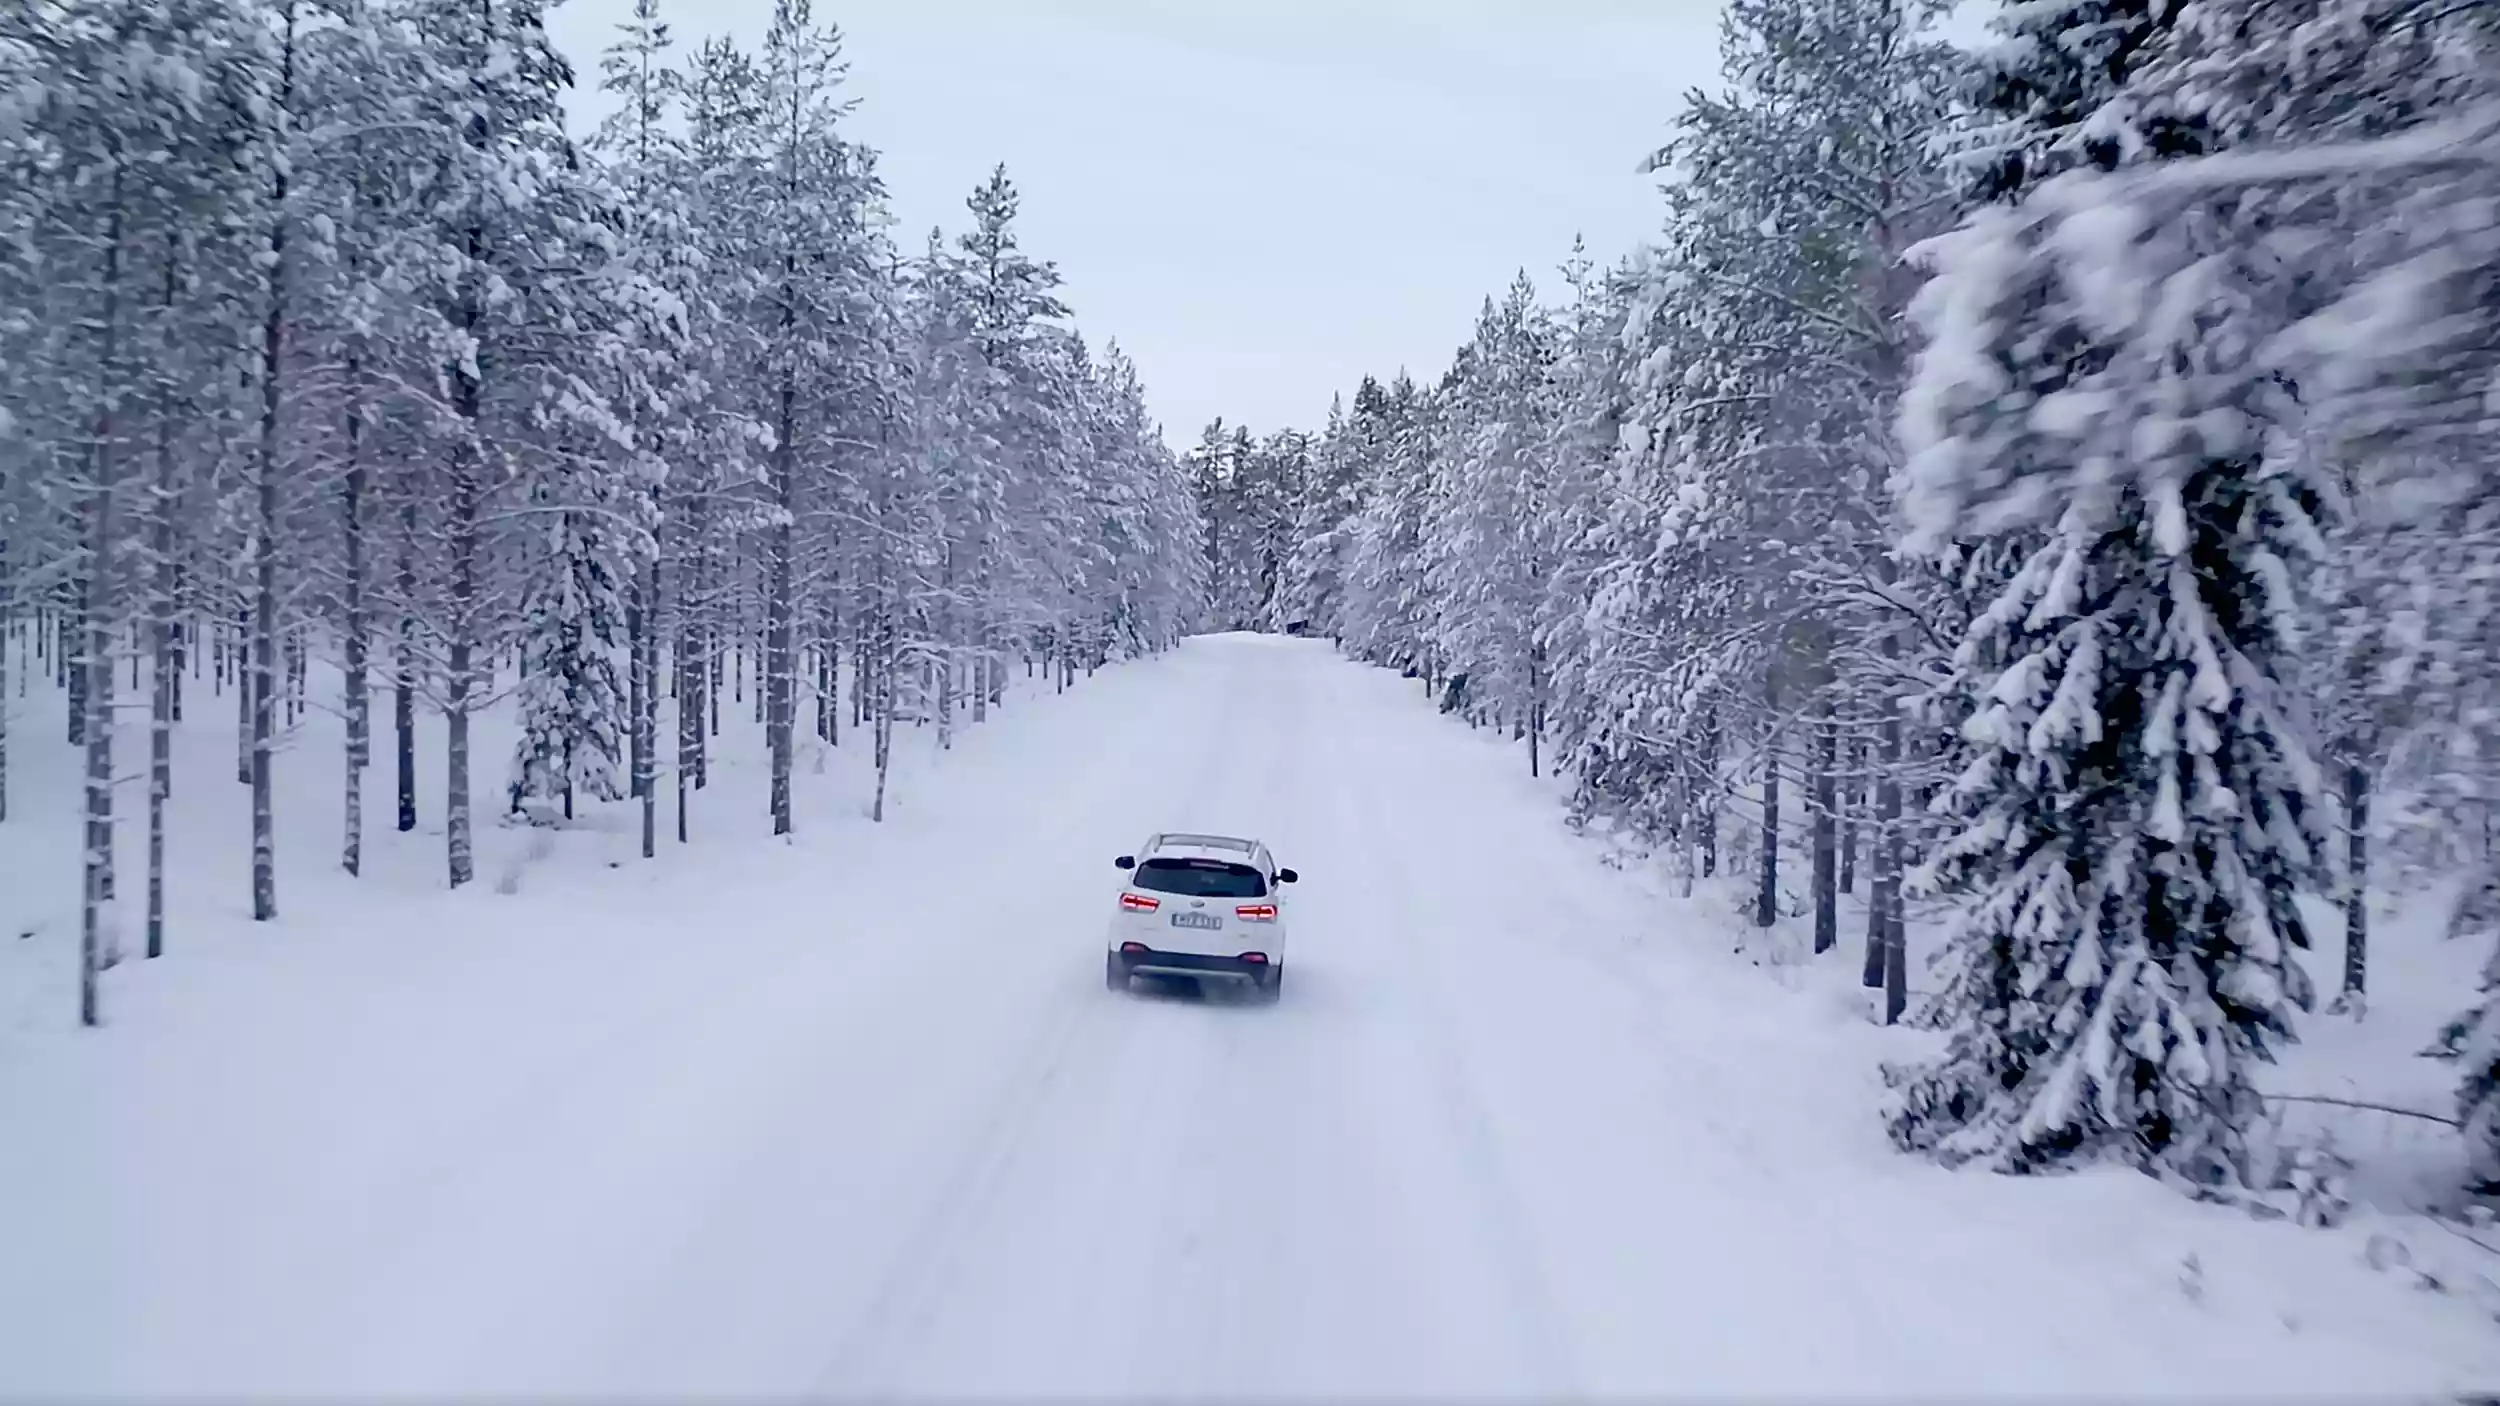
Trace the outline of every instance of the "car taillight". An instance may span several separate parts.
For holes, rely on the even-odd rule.
[[[1237,906],[1235,911],[1237,917],[1243,920],[1264,922],[1274,920],[1277,914],[1276,906],[1272,904],[1249,904]]]
[[[1147,955],[1151,950],[1144,944],[1136,942],[1123,942],[1119,951],[1124,955]]]
[[[1159,907],[1159,900],[1148,896],[1132,892],[1123,892],[1120,897],[1120,906],[1125,910],[1139,912],[1155,912]]]
[[[1268,961],[1266,954],[1259,952],[1248,952],[1239,955],[1238,960],[1248,964],[1263,965]]]

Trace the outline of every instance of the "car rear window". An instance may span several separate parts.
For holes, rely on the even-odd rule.
[[[1143,861],[1135,869],[1134,888],[1182,896],[1226,899],[1265,897],[1267,889],[1263,874],[1252,866],[1211,859],[1189,858],[1156,858]]]

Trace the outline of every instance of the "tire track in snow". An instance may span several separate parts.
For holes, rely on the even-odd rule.
[[[971,1247],[979,1245],[1035,1136],[1061,1108],[1050,1098],[1069,1068],[1117,1071],[1143,1023],[1109,993],[1091,989],[1079,1000],[1058,986],[1045,986],[1039,1032],[999,1046],[1016,1062],[1017,1072],[989,1087],[971,1120],[958,1118],[947,1125],[974,1130],[866,1291],[863,1311],[841,1332],[816,1382],[820,1390],[878,1390],[884,1383],[859,1377],[912,1375],[950,1307],[958,1302]],[[1198,685],[1216,694],[1216,716],[1205,730],[1181,735],[1198,739],[1193,765],[1177,773],[1098,764],[1089,767],[1086,812],[1105,815],[1119,805],[1138,837],[1166,825],[1198,823],[1167,818],[1172,798],[1195,800],[1218,793],[1223,774],[1241,762],[1224,744],[1238,735],[1254,689],[1237,686],[1248,662],[1230,653],[1208,657],[1201,667],[1225,675]],[[1164,813],[1119,801],[1140,775],[1164,777]],[[1068,943],[1068,961],[1085,970],[1100,946],[1099,926],[1092,926],[1093,941]],[[1072,1058],[1087,1031],[1111,1029],[1090,1057]],[[1102,910],[1087,906],[1083,921],[1100,924]],[[1135,756],[1132,761],[1169,762],[1169,758]],[[1099,1081],[1085,1088],[1100,1095]]]
[[[1278,1302],[1250,1290],[1276,1284],[1284,1210],[1274,1205],[1275,1177],[1245,1177],[1246,1172],[1267,1169],[1294,1141],[1294,1110],[1286,1105],[1278,1069],[1258,1066],[1253,1052],[1278,1048],[1276,1023],[1290,1018],[1282,1004],[1272,1008],[1205,1010],[1209,1051],[1202,1066],[1216,1087],[1185,1090],[1183,1104],[1188,1110],[1177,1185],[1229,1188],[1228,1204],[1198,1205],[1176,1197],[1157,1219],[1156,1244],[1177,1246],[1178,1252],[1149,1259],[1144,1283],[1136,1286],[1138,1308],[1150,1311],[1156,1304],[1195,1304],[1196,1333],[1160,1339],[1164,1357],[1153,1394],[1202,1395],[1211,1382],[1230,1394],[1259,1395],[1277,1333]],[[1307,699],[1290,681],[1291,658],[1240,650],[1228,694],[1236,716],[1254,716],[1268,747],[1243,746],[1238,728],[1222,729],[1190,794],[1193,805],[1235,819],[1215,822],[1263,839],[1287,866],[1299,831],[1293,813],[1305,794]],[[1295,970],[1298,945],[1289,938],[1283,969]]]
[[[1455,910],[1453,876],[1466,872],[1480,884],[1500,874],[1500,869],[1439,865],[1427,876],[1409,849],[1417,846],[1418,828],[1409,817],[1392,813],[1384,799],[1395,793],[1380,775],[1382,738],[1368,738],[1369,754],[1354,755],[1348,734],[1331,733],[1347,751],[1335,773],[1343,779],[1370,774],[1375,784],[1339,784],[1333,788],[1348,837],[1363,836],[1373,865],[1364,874],[1369,894],[1388,893],[1406,901],[1404,913],[1372,912],[1365,923],[1373,935],[1402,931],[1407,960],[1392,964],[1392,999],[1415,1016],[1409,1024],[1428,1039],[1428,1068],[1441,1126],[1459,1154],[1448,1159],[1459,1168],[1481,1214],[1474,1241],[1490,1258],[1501,1297],[1512,1310],[1505,1318],[1540,1389],[1561,1396],[1577,1395],[1576,1355],[1553,1288],[1554,1281],[1529,1230],[1524,1201],[1506,1169],[1500,1143],[1454,1038],[1438,972],[1440,955],[1416,940],[1421,932],[1443,936],[1482,920]],[[1332,667],[1321,676],[1337,695],[1330,713],[1348,722],[1368,710],[1343,697],[1343,681],[1360,678],[1350,670]],[[1417,923],[1418,907],[1432,918]]]
[[[1024,1156],[1033,1130],[1054,1107],[1047,1096],[1064,1074],[1068,1055],[1088,1030],[1100,1024],[1105,1008],[1099,1001],[1077,1000],[1048,1006],[1038,1034],[1010,1045],[1020,1055],[1018,1072],[990,1087],[967,1126],[976,1131],[936,1184],[865,1294],[865,1310],[839,1333],[817,1385],[819,1391],[852,1394],[889,1389],[880,1381],[859,1379],[885,1360],[912,1360],[909,1348],[923,1341],[964,1278],[967,1241]]]

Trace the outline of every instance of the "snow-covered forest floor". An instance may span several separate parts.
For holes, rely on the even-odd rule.
[[[361,878],[340,872],[345,752],[337,670],[318,657],[309,662],[303,712],[282,732],[273,769],[280,914],[268,931],[323,934],[370,928],[376,914],[444,899],[443,715],[425,705],[416,709],[418,822],[413,832],[396,832],[388,691],[376,688],[377,734],[366,777]],[[75,1005],[78,974],[81,751],[64,743],[66,693],[45,681],[8,702],[12,823],[0,852],[0,931],[15,939],[0,951],[0,1040],[56,1026]],[[238,684],[219,685],[200,651],[201,671],[186,678],[186,719],[174,727],[175,782],[167,806],[169,950],[219,947],[251,929],[249,788],[236,780]],[[539,825],[506,819],[508,768],[518,735],[509,666],[494,681],[506,701],[472,716],[476,870],[483,885],[506,897],[639,861],[639,805],[582,800],[570,822],[533,802]],[[755,845],[769,811],[764,726],[756,715],[751,656],[723,684],[705,786],[690,791],[686,847],[676,843],[676,775],[659,768],[662,870],[721,863],[720,855]],[[813,735],[814,699],[802,701],[793,770],[810,780],[792,793],[799,828],[865,824],[875,783],[868,730],[853,732],[848,700],[858,680],[843,671],[837,745]],[[142,947],[149,733],[143,725],[115,730],[118,900],[114,912],[122,956],[135,962]],[[937,728],[898,722],[886,802],[889,819],[908,821],[920,777],[937,762]],[[43,678],[26,630],[10,643],[20,677]],[[678,724],[675,700],[658,702],[663,753],[673,754]],[[144,661],[136,673],[120,665],[125,699],[149,697]],[[1052,684],[1014,672],[1008,706]]]
[[[2273,1149],[2328,1145],[2352,1163],[2343,1188],[2352,1198],[2387,1210],[2436,1212],[2453,1221],[2469,1213],[2460,1195],[2467,1154],[2454,1126],[2453,1071],[2422,1054],[2453,1015],[2457,992],[2473,989],[2486,955],[2474,941],[2453,939],[2444,926],[2457,901],[2461,877],[2411,891],[2371,893],[2371,989],[2359,1019],[2322,996],[2290,1045],[2259,1081],[2270,1097]],[[1803,882],[1810,863],[1804,822],[1783,830],[1781,920],[1766,930],[1753,922],[1759,848],[1744,830],[1716,873],[1687,883],[1655,849],[1622,836],[1601,822],[1587,828],[1611,864],[1680,916],[1674,941],[1690,940],[1686,922],[1706,919],[1723,940],[1722,947],[1835,1019],[1881,1022],[1882,993],[1865,985],[1866,884],[1863,878],[1841,899],[1841,944],[1817,956]],[[2302,902],[2314,946],[2301,957],[2321,993],[2333,993],[2345,957],[2342,909],[2313,895]],[[1933,961],[1941,954],[1943,933],[1932,909],[1913,908],[1905,929],[1912,1005],[1933,994]],[[1893,1057],[1941,1043],[1925,1033],[1898,1026],[1885,1037],[1900,1044]],[[1754,795],[1745,794],[1736,810],[1759,815]]]
[[[1416,685],[1306,641],[1217,635],[1050,694],[1037,681],[944,756],[903,727],[888,823],[864,822],[867,777],[850,742],[801,767],[796,836],[768,845],[752,712],[729,707],[690,846],[636,859],[627,805],[591,806],[572,828],[480,827],[479,884],[443,892],[439,835],[370,833],[363,880],[331,873],[340,747],[318,706],[292,732],[279,772],[282,916],[251,924],[229,708],[201,691],[183,729],[173,822],[180,899],[164,956],[107,973],[107,1033],[74,1025],[76,764],[40,688],[14,711],[17,809],[10,830],[0,1112],[13,1144],[0,1184],[0,1395],[871,1391],[992,1393],[2441,1392],[2500,1381],[2488,1253],[2389,1203],[2315,1230],[2191,1202],[2123,1170],[2025,1180],[1945,1171],[1890,1150],[1875,1116],[1879,1064],[1933,1037],[1871,1023],[1855,999],[1855,951],[1754,969],[1790,933],[1756,934],[1711,885],[1685,900],[1564,829],[1554,783],[1526,776],[1517,746],[1433,713]],[[1287,1002],[1272,1010],[1100,990],[1092,972],[1111,854],[1170,822],[1255,828],[1303,871]],[[2320,1017],[2282,1086],[2394,1097],[2404,989],[2448,954],[2389,925],[2378,1005],[2360,1031]]]

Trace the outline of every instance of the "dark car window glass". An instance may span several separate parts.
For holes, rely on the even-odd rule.
[[[1144,861],[1137,866],[1132,884],[1138,889],[1189,897],[1233,899],[1265,897],[1267,889],[1263,874],[1251,866],[1210,859],[1180,858],[1157,858]]]

